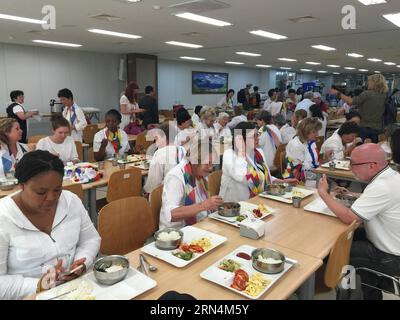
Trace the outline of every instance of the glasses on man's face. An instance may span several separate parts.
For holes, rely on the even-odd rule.
[[[358,163],[354,163],[350,161],[350,167],[359,166],[367,164],[375,164],[378,162],[368,162]]]

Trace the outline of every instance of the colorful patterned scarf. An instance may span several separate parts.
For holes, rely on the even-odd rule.
[[[116,155],[117,154],[118,154],[120,149],[122,148],[121,142],[122,138],[122,134],[120,130],[118,128],[118,131],[116,133],[112,132],[107,129],[105,133],[107,138],[111,143],[113,146]]]
[[[265,187],[271,183],[271,177],[267,166],[261,153],[256,149],[254,153],[254,162],[255,166],[249,162],[248,167],[248,172],[246,176],[247,181],[250,194],[250,199],[265,191]]]
[[[271,140],[271,141],[276,149],[278,148],[281,143],[280,142],[278,137],[274,131],[266,126],[264,126],[260,129],[260,133],[262,133],[267,132]]]
[[[189,206],[198,203],[205,200],[209,198],[208,184],[205,178],[201,177],[194,177],[193,173],[193,169],[191,163],[189,163],[184,166],[183,171],[184,178],[185,184],[185,206]],[[186,225],[193,225],[197,223],[197,217],[193,217],[186,220]],[[201,195],[201,199],[196,199],[196,184],[197,182]]]

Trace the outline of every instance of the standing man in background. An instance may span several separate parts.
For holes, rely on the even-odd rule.
[[[158,105],[157,101],[155,98],[155,92],[153,87],[148,85],[145,89],[145,93],[146,95],[140,100],[139,105],[140,109],[146,110],[145,111],[143,115],[143,123],[142,123],[146,130],[148,129],[148,125],[155,124],[159,124]]]

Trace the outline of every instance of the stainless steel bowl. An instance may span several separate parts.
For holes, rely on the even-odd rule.
[[[285,194],[286,192],[286,186],[282,184],[271,184],[266,187],[266,192],[271,195],[276,196],[281,196]]]
[[[161,230],[155,233],[154,237],[155,239],[155,245],[158,249],[163,250],[174,250],[178,248],[181,244],[183,240],[183,235],[184,235],[182,231],[172,228],[166,228],[168,229]],[[159,240],[159,235],[164,232],[169,233],[173,231],[175,231],[179,233],[181,237],[177,240],[173,241],[165,241]]]
[[[100,284],[107,285],[112,285],[121,281],[126,277],[129,271],[129,260],[123,256],[115,255],[111,255],[113,256],[108,256],[100,258],[95,262],[93,271],[95,277]],[[113,265],[123,266],[123,269],[118,271],[112,272],[106,272],[103,270],[112,266]]]
[[[5,191],[9,191],[13,189],[18,184],[17,180],[2,180],[4,181],[0,181],[0,190]]]
[[[218,208],[218,213],[220,216],[227,217],[235,217],[239,216],[241,207],[239,203],[229,202],[225,203],[223,203],[223,205],[219,207]]]
[[[276,274],[282,272],[284,268],[286,258],[282,253],[276,250],[272,249],[259,248],[253,251],[251,255],[252,259],[252,264],[254,268],[258,271],[262,273],[271,274]],[[273,264],[264,263],[259,261],[258,258],[260,255],[266,259],[271,258],[282,261],[281,263]]]
[[[356,196],[349,194],[337,194],[335,197],[336,200],[344,205],[349,208],[353,205],[354,202],[358,199]]]
[[[294,186],[287,183],[283,183],[283,185],[285,188],[285,192],[289,193],[293,191]]]

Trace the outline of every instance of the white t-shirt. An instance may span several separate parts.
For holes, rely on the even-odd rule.
[[[106,131],[107,133],[107,128],[104,128],[104,129],[98,132],[94,137],[93,148],[93,152],[98,152],[100,149],[102,140],[107,138]],[[122,155],[130,150],[130,147],[127,134],[122,130],[118,129],[121,133],[121,138],[120,145],[121,143],[121,148],[117,154]],[[106,159],[114,156],[115,152],[114,148],[111,142],[109,141],[106,148]]]
[[[227,102],[227,99],[225,95],[218,103],[217,106],[221,108],[224,108],[225,110],[229,108],[232,109],[233,107],[233,100],[231,99],[230,98]]]
[[[201,120],[199,116],[195,113],[191,116],[193,117],[191,118],[193,126],[196,128],[201,124]]]
[[[222,127],[220,123],[216,122],[215,124],[214,122],[214,127],[219,137],[225,137],[223,138],[228,139],[232,138],[232,133],[228,126],[226,126],[221,130]]]
[[[275,116],[281,112],[283,104],[283,102],[281,102],[273,101],[266,105],[264,105],[264,110],[265,110],[271,113],[272,116]]]
[[[297,135],[290,141],[286,147],[286,157],[291,159],[293,164],[296,166],[299,164],[302,164],[304,170],[312,170],[318,167],[319,163],[318,162],[318,154],[316,148],[316,143],[314,142],[309,149],[308,143],[302,143]]]
[[[248,120],[246,116],[244,115],[240,115],[235,117],[229,122],[227,126],[231,129],[234,129],[239,123],[243,122],[247,122]]]
[[[296,130],[288,124],[285,124],[280,130],[282,138],[282,143],[284,144],[288,144],[293,138],[296,134]]]
[[[69,264],[81,258],[86,258],[85,265],[89,268],[98,254],[101,240],[99,235],[94,227],[82,202],[76,195],[68,191],[63,191],[59,199],[54,219],[51,237],[37,229],[21,211],[12,198],[14,194],[0,200],[0,300],[21,299],[35,293],[39,279],[48,268],[55,266],[58,258],[62,259],[65,267],[69,268]]]
[[[42,150],[47,151],[58,156],[63,163],[79,160],[79,159],[76,147],[75,142],[72,137],[68,136],[63,143],[59,144],[53,142],[50,137],[43,138],[37,143],[36,150]]]
[[[398,256],[400,256],[400,203],[399,198],[400,174],[389,167],[387,167],[373,178],[368,185],[359,199],[355,201],[351,209],[355,214],[361,218],[364,222],[367,238],[376,248],[384,252]]]
[[[333,159],[336,160],[340,160],[344,159],[344,156],[345,148],[343,145],[342,139],[337,132],[334,132],[331,137],[328,138],[323,144],[320,151],[320,154],[325,154],[328,150],[333,150]]]
[[[322,127],[320,131],[318,132],[318,136],[322,136],[325,137],[326,135],[327,121],[328,123],[327,116],[324,112],[323,114],[324,116],[324,120],[323,120],[319,118],[318,117],[318,121],[322,124]]]
[[[71,136],[75,142],[76,141],[83,142],[83,131],[87,124],[86,118],[83,111],[78,105],[74,103],[74,105],[70,108],[64,108],[63,115],[63,117],[67,119],[70,124],[75,126],[75,129],[71,131]],[[72,123],[73,117],[72,107],[73,108],[75,108],[76,118],[74,122],[75,123]]]
[[[189,128],[182,130],[178,128],[177,130],[177,134],[175,138],[174,144],[177,146],[181,146],[186,143],[187,138],[190,137],[194,136],[196,133],[196,129],[192,128]]]
[[[274,162],[275,157],[277,148],[272,137],[267,130],[263,132],[261,132],[261,134],[259,138],[259,145],[262,150],[268,166],[270,168],[273,170],[275,169]]]
[[[144,189],[148,193],[150,193],[156,188],[164,182],[164,179],[168,172],[176,166],[183,159],[186,154],[186,150],[182,147],[173,145],[175,146],[167,146],[156,151],[154,154],[150,164],[148,175]]]
[[[16,164],[19,162],[26,153],[31,151],[29,147],[25,144],[21,143],[17,143],[17,152],[16,156],[12,155],[9,155],[10,153],[9,149],[7,145],[1,142],[0,143],[0,150],[4,150],[5,152],[11,160],[13,164],[13,168],[15,169]]]
[[[309,109],[314,103],[309,99],[305,99],[303,100],[297,104],[295,111],[295,112],[299,110],[303,110],[307,111],[308,115],[309,116],[310,116],[310,112]]]
[[[139,107],[138,103],[134,103],[132,104],[129,100],[124,94],[120,99],[120,105],[124,105],[128,106],[126,107],[128,112],[138,109],[139,109]],[[120,128],[123,130],[131,121],[131,119],[135,119],[135,117],[134,115],[126,114],[122,114],[121,112],[122,118],[122,122],[121,120]]]

